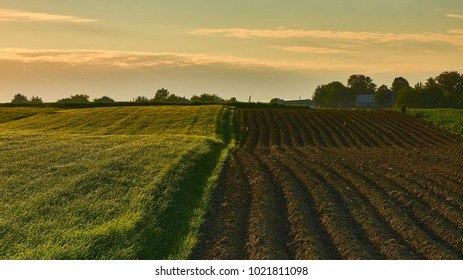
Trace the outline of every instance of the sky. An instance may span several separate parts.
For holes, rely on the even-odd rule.
[[[29,96],[40,96],[46,103],[77,94],[88,94],[91,99],[106,96],[119,101],[128,101],[140,96],[153,97],[158,88],[167,88],[171,93],[189,98],[202,93],[217,94],[227,99],[233,97],[241,101],[256,101],[267,102],[276,97],[289,100],[310,98],[318,85],[336,81],[346,84],[348,77],[353,74],[369,75],[377,85],[391,85],[395,77],[405,77],[412,84],[434,77],[444,71],[457,71],[463,74],[463,2],[459,0],[319,0],[236,0],[232,1],[212,0],[20,0],[0,0],[0,102],[9,102],[17,92]]]

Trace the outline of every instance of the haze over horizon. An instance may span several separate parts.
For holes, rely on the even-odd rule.
[[[268,101],[275,97],[286,99],[310,98],[317,85],[335,81],[346,82],[350,74],[363,74],[371,77],[378,86],[382,84],[390,85],[395,77],[403,76],[413,84],[446,71],[463,71],[463,2],[454,0],[432,0],[414,1],[392,0],[340,0],[322,1],[290,0],[286,1],[242,0],[229,1],[205,0],[192,1],[124,0],[113,1],[67,0],[0,0],[0,102],[10,102],[16,93],[41,97],[46,103],[75,94],[88,94],[92,99],[106,95],[120,101],[130,100],[140,95],[152,98],[158,88],[166,88],[176,95],[190,97],[195,94],[209,93],[246,102],[251,95],[253,101]]]

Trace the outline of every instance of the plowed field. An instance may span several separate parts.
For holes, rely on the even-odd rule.
[[[252,109],[243,111],[241,147],[225,167],[221,183],[215,193],[201,240],[193,257],[201,259],[463,259],[463,140],[417,119],[398,113],[386,111]]]

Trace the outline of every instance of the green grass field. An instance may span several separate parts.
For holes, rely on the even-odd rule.
[[[157,107],[120,107],[64,110],[60,109],[0,108],[0,250],[0,259],[187,259],[196,243],[211,193],[217,183],[219,172],[231,145],[233,110],[222,106],[161,106]]]
[[[422,119],[451,132],[458,135],[463,136],[463,109],[408,109],[407,112],[411,115]]]

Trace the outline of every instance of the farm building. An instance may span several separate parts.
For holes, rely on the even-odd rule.
[[[376,103],[375,102],[375,95],[373,94],[370,94],[366,95],[356,95],[355,98],[356,98],[355,107],[360,108],[373,108],[377,107]]]
[[[356,108],[388,108],[393,106],[394,101],[394,97],[392,94],[392,100],[388,103],[381,105],[376,104],[375,100],[375,96],[374,94],[371,94],[367,95],[357,95],[355,96],[356,100],[355,105]]]

